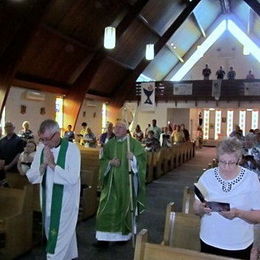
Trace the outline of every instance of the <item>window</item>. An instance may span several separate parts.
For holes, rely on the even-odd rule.
[[[227,111],[227,136],[231,135],[230,134],[233,130],[233,111]]]
[[[257,129],[258,127],[258,111],[252,111],[252,124],[251,128],[253,129]]]
[[[56,97],[56,108],[55,121],[57,121],[61,129],[63,128],[63,99],[62,97],[58,97],[57,99]]]
[[[218,140],[219,136],[219,135],[221,132],[221,111],[216,111],[215,116],[215,140]]]
[[[203,131],[203,139],[208,139],[209,137],[209,110],[204,110],[204,118],[203,122],[204,120]]]
[[[245,131],[246,117],[246,111],[239,111],[239,124],[241,131],[242,129],[243,135],[245,135]]]

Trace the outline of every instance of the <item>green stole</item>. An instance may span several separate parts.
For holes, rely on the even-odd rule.
[[[49,232],[46,250],[47,254],[48,253],[54,254],[56,246],[59,230],[60,219],[62,206],[62,202],[64,185],[54,183],[53,185],[52,196],[51,208],[50,221]],[[57,160],[57,165],[64,169],[65,167],[65,162],[66,154],[68,147],[68,141],[66,138],[62,138],[64,139],[61,139],[60,149]],[[42,183],[42,204],[43,228],[45,224],[46,204],[46,171],[44,172]],[[43,162],[43,153],[44,149],[43,148],[41,155],[41,165]]]

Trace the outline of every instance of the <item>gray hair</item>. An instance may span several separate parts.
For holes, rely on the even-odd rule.
[[[219,157],[220,155],[227,154],[231,154],[235,153],[237,156],[237,158],[240,158],[242,155],[242,147],[243,147],[241,142],[235,137],[230,137],[220,142],[217,147],[217,156]]]
[[[45,133],[48,130],[53,133],[61,131],[60,130],[60,128],[58,124],[55,120],[49,119],[45,120],[41,123],[41,124],[39,128],[39,129],[38,133],[41,134]]]

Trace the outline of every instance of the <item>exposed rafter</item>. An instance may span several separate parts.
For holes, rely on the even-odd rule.
[[[135,86],[135,82],[138,77],[143,71],[149,63],[145,58],[137,65],[137,67],[133,71],[129,73],[128,77],[122,82],[114,92],[114,96],[117,98],[114,98],[115,102],[117,105],[122,106],[124,102],[127,98],[129,91],[130,88]],[[171,25],[163,35],[155,44],[155,55],[158,53],[169,40],[172,36],[189,16],[193,11],[195,7],[199,4],[200,0],[195,0],[191,2],[190,2],[182,12],[177,18]]]
[[[192,17],[195,24],[196,24],[204,38],[206,38],[206,34],[202,26],[196,16],[195,13],[192,13],[191,17]]]
[[[244,0],[251,8],[252,9],[258,14],[259,17],[260,15],[260,3],[256,0]]]
[[[226,14],[231,12],[231,9],[230,0],[220,0],[220,3],[223,15],[224,14]]]
[[[108,54],[102,47],[93,57],[91,61],[85,68],[72,87],[69,92],[66,99],[65,98],[64,104],[65,124],[70,124],[75,125],[82,103],[93,78],[95,75],[99,67],[102,63]],[[128,27],[131,24],[141,11],[148,1],[149,0],[141,0],[136,2],[133,6],[129,6],[128,12],[120,23],[117,27],[117,40],[121,37]]]
[[[47,11],[49,6],[52,1],[50,0],[41,0],[37,1],[21,2],[8,1],[4,4],[2,4],[0,14],[2,18],[1,25],[4,28],[8,28],[8,35],[13,35],[9,39],[8,45],[5,49],[1,54],[0,61],[1,59],[0,68],[0,84],[1,88],[0,103],[0,112],[2,115],[3,108],[13,79],[21,60],[30,41],[37,29],[43,17]],[[2,39],[0,37],[0,41],[6,41],[6,38]],[[2,34],[6,37],[8,36],[4,34]]]

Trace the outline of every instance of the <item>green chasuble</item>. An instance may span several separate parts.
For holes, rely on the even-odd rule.
[[[130,201],[129,178],[127,154],[127,142],[126,138],[123,140],[118,140],[114,137],[104,146],[103,157],[102,155],[100,166],[100,180],[102,187],[99,206],[97,214],[97,231],[117,233],[115,232],[122,232],[122,236],[131,233],[131,222]],[[137,196],[134,195],[134,207],[137,208],[139,213],[143,211],[144,207],[145,184],[146,170],[146,154],[140,142],[130,137],[130,150],[136,158],[138,171],[135,176],[138,178],[138,187]],[[109,161],[114,158],[118,158],[121,162],[119,167],[113,167],[109,165]]]

